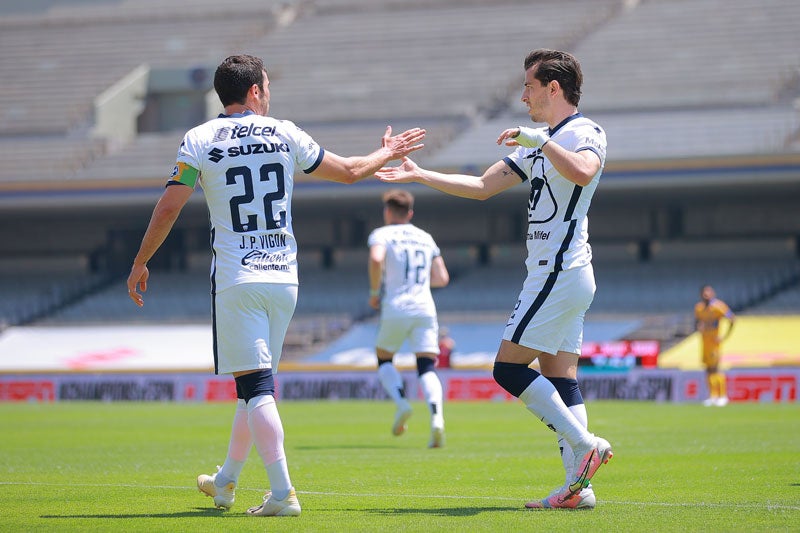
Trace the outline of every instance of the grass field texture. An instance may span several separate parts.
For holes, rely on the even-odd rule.
[[[150,532],[211,531],[566,531],[800,531],[800,407],[796,404],[733,404],[723,408],[632,402],[595,402],[589,405],[590,429],[612,441],[616,455],[593,479],[598,505],[594,511],[540,511],[523,509],[524,501],[544,496],[563,479],[554,434],[518,403],[454,403],[446,405],[447,443],[444,449],[428,450],[428,414],[424,405],[416,402],[408,433],[398,438],[389,434],[394,408],[389,402],[281,402],[290,472],[304,511],[297,518],[257,518],[244,515],[245,508],[260,503],[267,477],[254,449],[241,477],[235,506],[228,513],[213,508],[211,500],[198,492],[194,480],[199,473],[212,473],[225,458],[233,404],[106,403],[0,404],[0,483],[3,495],[0,531],[146,531]]]

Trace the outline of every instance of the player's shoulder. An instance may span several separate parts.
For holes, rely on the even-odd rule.
[[[433,238],[432,234],[425,230],[415,225],[411,224],[409,224],[413,230],[415,232],[422,238],[428,239],[432,241],[433,241]]]
[[[716,298],[712,301],[713,308],[714,307],[721,310],[728,311],[729,307],[726,302],[720,299]]]
[[[605,131],[598,123],[591,119],[582,115],[581,115],[564,125],[563,131],[572,133],[576,135],[587,135],[598,136],[604,138],[606,136]]]
[[[378,241],[382,242],[387,240],[392,234],[392,225],[387,225],[385,226],[377,227],[371,231],[368,237],[368,241],[370,245],[379,243],[375,241]]]

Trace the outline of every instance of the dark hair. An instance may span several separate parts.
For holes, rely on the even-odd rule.
[[[529,53],[524,62],[525,71],[538,64],[534,77],[544,85],[554,80],[558,82],[562,89],[566,100],[571,104],[577,107],[580,101],[583,78],[580,64],[574,56],[566,52],[546,49],[538,49]]]
[[[249,55],[236,55],[228,57],[217,67],[214,78],[214,87],[224,107],[236,103],[245,104],[248,91],[255,84],[263,91],[264,74],[265,69],[262,59]]]
[[[405,190],[399,189],[392,189],[384,193],[383,198],[383,202],[385,206],[398,215],[407,215],[413,208],[414,202],[414,198],[412,194]]]

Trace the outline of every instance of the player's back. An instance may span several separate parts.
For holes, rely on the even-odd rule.
[[[431,235],[411,224],[391,224],[374,230],[369,238],[369,244],[384,244],[386,251],[383,285],[382,316],[435,316],[435,306],[430,289],[430,272],[433,259],[441,254],[439,249]]]
[[[309,173],[318,165],[323,152],[310,136],[291,122],[249,113],[218,117],[190,130],[186,135],[179,151],[178,160],[200,170],[199,182],[205,194],[211,220],[214,260],[215,290],[222,290],[232,284],[254,282],[297,283],[296,246],[292,228],[291,202],[294,172],[299,169]]]

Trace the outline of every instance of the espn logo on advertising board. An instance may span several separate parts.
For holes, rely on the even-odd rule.
[[[6,401],[10,402],[21,401],[45,401],[50,402],[55,401],[55,395],[56,387],[54,382],[50,380],[9,380],[7,381],[0,381],[0,401]]]
[[[793,402],[797,400],[798,378],[791,374],[774,374],[770,375],[758,374],[736,374],[728,377],[727,382],[728,395],[731,401],[780,402]]]

